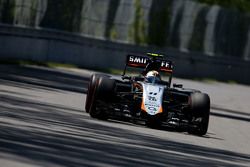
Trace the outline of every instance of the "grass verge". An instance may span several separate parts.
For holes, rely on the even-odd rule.
[[[22,66],[27,65],[34,65],[47,67],[52,68],[60,67],[71,68],[78,68],[78,66],[71,64],[62,63],[48,62],[40,62],[36,61],[24,60],[15,60],[9,59],[7,60],[0,60],[0,64],[3,65],[18,65]]]
[[[41,66],[45,67],[54,68],[60,67],[65,68],[74,68],[91,70],[100,72],[107,73],[115,75],[121,75],[123,74],[123,70],[116,69],[110,68],[88,68],[75,65],[66,63],[45,62],[32,61],[28,60],[17,60],[10,59],[6,60],[0,60],[0,65],[21,65],[19,66],[32,65]],[[205,78],[182,78],[184,79],[188,79],[200,82],[211,84],[221,82],[231,84],[238,84],[238,82],[232,80],[224,81],[220,81],[213,78],[207,78],[203,77]],[[133,70],[128,69],[126,73],[128,75],[137,75],[142,71],[137,69]]]

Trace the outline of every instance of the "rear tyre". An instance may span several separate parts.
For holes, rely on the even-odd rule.
[[[208,129],[209,122],[210,108],[210,100],[208,95],[207,94],[199,93],[194,93],[190,95],[191,115],[192,119],[191,117],[190,123],[191,125],[188,131],[188,133],[197,135],[201,136],[206,134]]]
[[[89,109],[89,113],[91,117],[101,119],[107,119],[108,115],[106,110],[107,110],[109,103],[112,102],[115,94],[115,80],[110,79],[106,77],[100,77],[96,83],[94,87],[92,101]]]

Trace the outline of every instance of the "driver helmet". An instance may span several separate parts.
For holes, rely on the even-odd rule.
[[[145,78],[146,82],[151,83],[158,83],[162,80],[161,79],[159,74],[160,73],[154,70],[152,71],[150,71],[147,73]]]

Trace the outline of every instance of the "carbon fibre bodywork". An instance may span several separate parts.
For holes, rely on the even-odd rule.
[[[100,119],[115,118],[131,121],[142,120],[150,127],[160,127],[162,124],[170,127],[185,129],[190,133],[200,135],[205,135],[208,129],[210,105],[210,100],[208,95],[200,92],[200,91],[192,89],[185,89],[180,85],[175,84],[171,88],[172,75],[173,67],[172,62],[164,59],[162,57],[158,58],[153,57],[152,59],[138,56],[133,56],[133,60],[129,54],[128,56],[124,72],[120,78],[115,78],[111,76],[105,76],[98,74],[93,75],[90,80],[85,109],[92,117]],[[167,81],[162,81],[159,83],[149,83],[145,80],[144,71],[152,70],[152,69],[169,73],[171,73]],[[141,75],[131,76],[126,75],[126,70],[128,66],[131,67],[135,67],[144,68]],[[151,64],[156,62],[156,64]]]

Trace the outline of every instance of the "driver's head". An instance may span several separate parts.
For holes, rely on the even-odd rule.
[[[146,78],[146,82],[153,83],[158,83],[162,80],[161,79],[159,74],[160,73],[154,70],[150,71],[146,74],[145,80]]]

